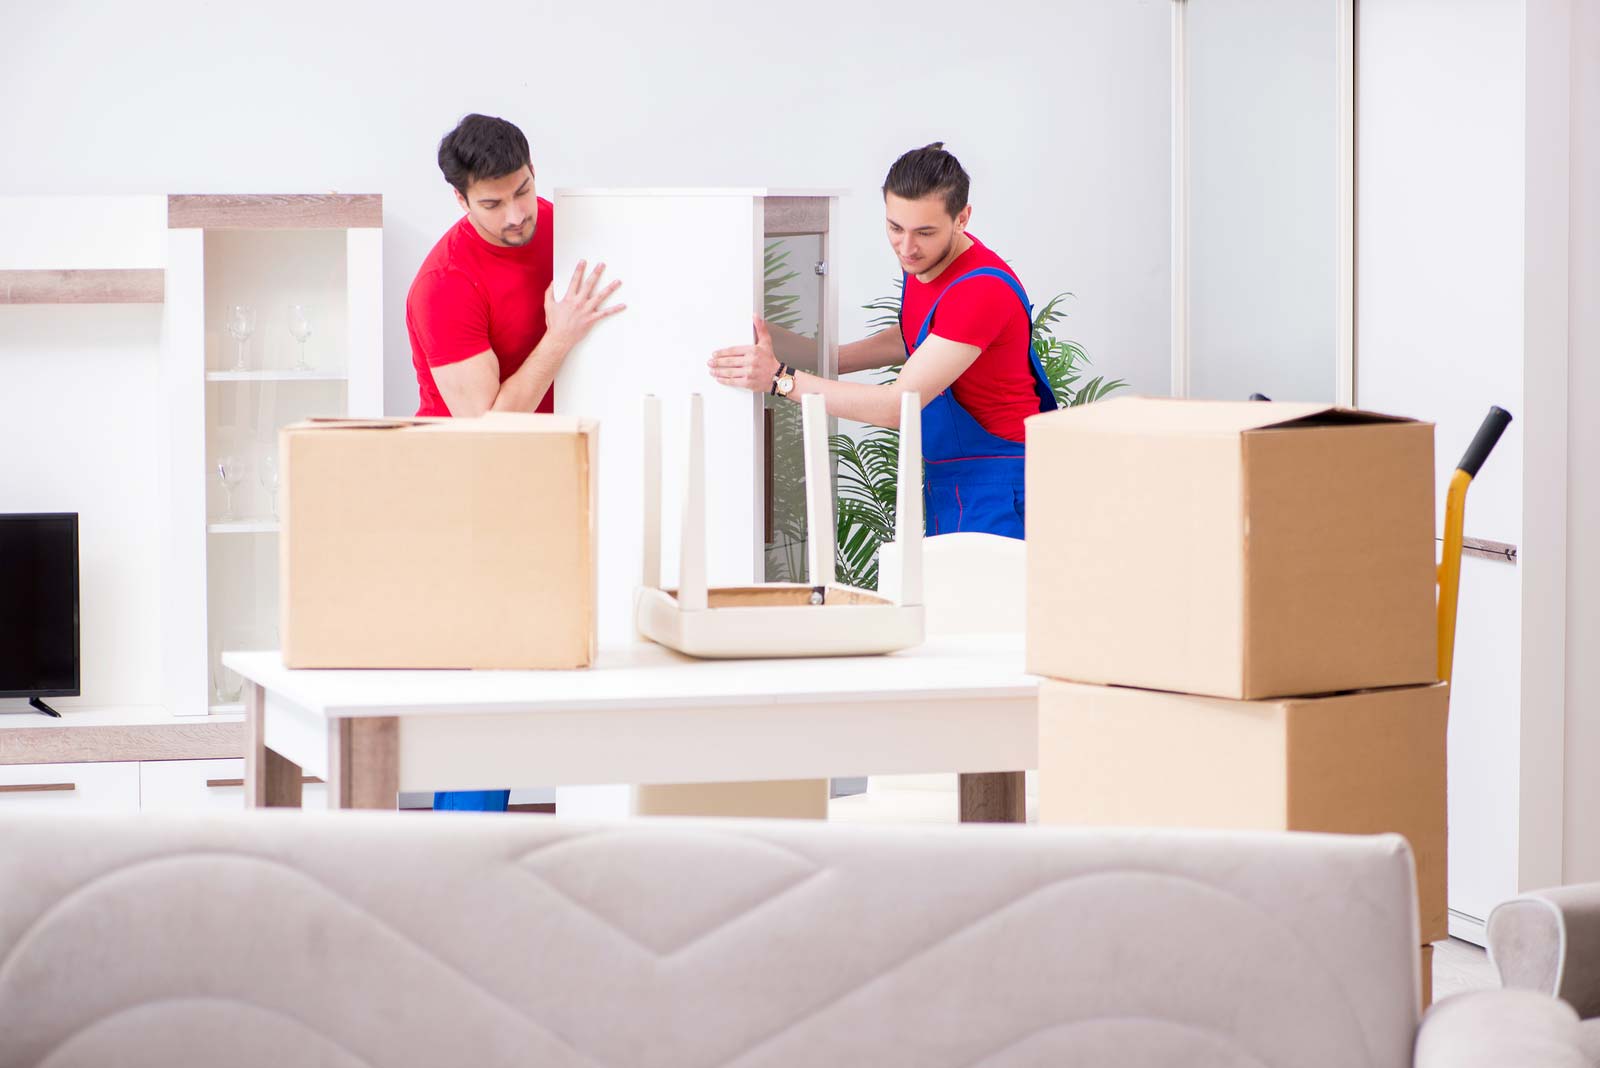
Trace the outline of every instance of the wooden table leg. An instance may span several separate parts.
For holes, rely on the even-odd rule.
[[[331,721],[329,735],[329,807],[339,809],[396,809],[398,802],[398,719],[394,717],[349,717]]]
[[[264,690],[259,684],[247,681],[244,694],[246,738],[244,785],[246,808],[273,807],[287,807],[298,808],[302,806],[302,768],[266,747],[264,735]]]
[[[1025,774],[1019,772],[964,773],[959,776],[960,822],[998,822],[1025,823]]]

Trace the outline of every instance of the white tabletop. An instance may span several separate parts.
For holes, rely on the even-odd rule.
[[[1040,680],[1024,672],[1021,634],[941,637],[900,653],[883,656],[749,660],[697,660],[649,643],[602,650],[592,668],[561,671],[293,670],[285,668],[278,652],[235,652],[224,654],[223,663],[247,679],[305,709],[330,718],[448,713],[601,711],[607,709],[698,709],[733,706],[953,699],[1032,697]]]

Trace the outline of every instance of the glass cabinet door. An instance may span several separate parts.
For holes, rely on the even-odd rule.
[[[769,327],[778,359],[801,370],[828,377],[836,377],[826,347],[825,317],[827,313],[824,280],[824,235],[812,234],[765,235],[763,243],[763,316]],[[807,580],[804,454],[800,404],[768,394],[763,397],[764,460],[763,467],[764,498],[762,528],[766,582],[803,582]]]

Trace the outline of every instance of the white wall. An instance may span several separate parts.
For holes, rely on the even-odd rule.
[[[541,187],[611,185],[784,185],[845,187],[842,254],[836,256],[846,339],[867,319],[855,307],[890,290],[897,268],[883,240],[878,186],[896,153],[934,139],[945,139],[975,178],[973,231],[1011,260],[1038,303],[1060,289],[1076,293],[1066,334],[1083,343],[1100,370],[1130,378],[1143,392],[1167,392],[1169,342],[1168,0],[1080,0],[1059,4],[931,0],[915,9],[829,0],[797,6],[716,3],[577,5],[546,3],[445,12],[413,0],[392,4],[283,3],[240,7],[188,0],[142,5],[71,1],[43,6],[6,5],[0,16],[0,98],[29,102],[0,112],[0,143],[25,148],[0,154],[0,192],[381,192],[385,197],[386,404],[391,412],[414,411],[415,391],[403,322],[403,298],[422,256],[458,214],[433,160],[438,139],[465,111],[510,117],[529,134]]]
[[[1600,659],[1593,654],[1600,645],[1600,556],[1592,550],[1600,523],[1600,421],[1595,418],[1595,405],[1600,402],[1600,222],[1600,1],[1584,0],[1573,5],[1570,70],[1572,79],[1569,226],[1569,291],[1568,554],[1565,849],[1563,879],[1569,882],[1600,881]]]

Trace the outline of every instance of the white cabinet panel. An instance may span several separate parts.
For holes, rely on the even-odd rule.
[[[0,766],[0,810],[43,809],[54,811],[137,811],[140,802],[139,765],[134,762],[83,763],[12,765]]]
[[[244,807],[243,759],[147,761],[140,766],[140,806],[143,811],[242,811]],[[303,807],[307,809],[326,809],[326,784],[306,783],[303,788]]]

